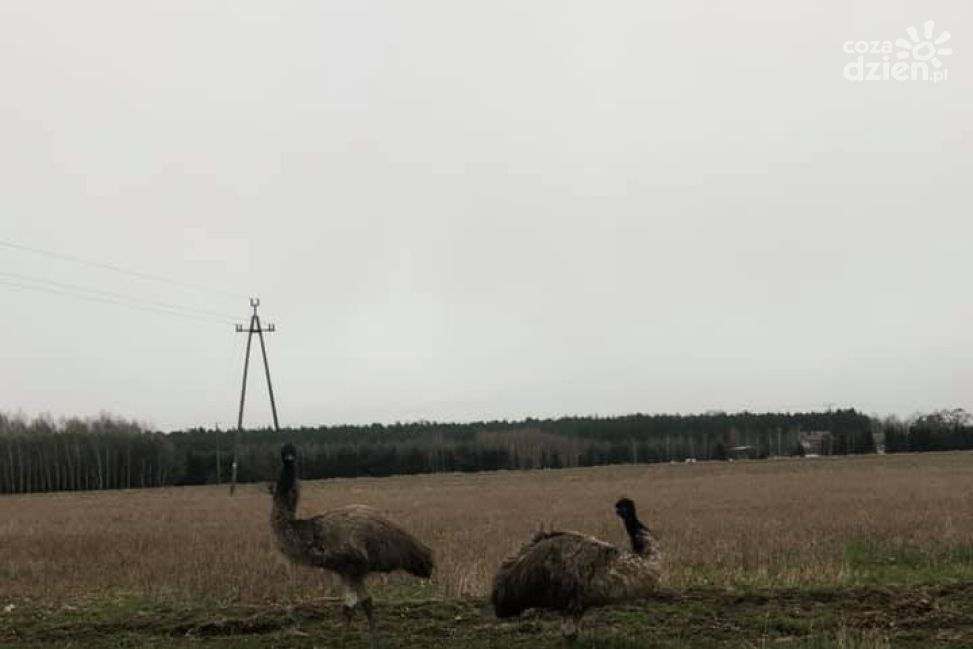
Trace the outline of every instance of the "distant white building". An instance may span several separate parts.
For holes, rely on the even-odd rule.
[[[799,441],[806,455],[831,455],[833,451],[834,437],[830,431],[807,431],[800,433]]]
[[[734,460],[745,459],[753,459],[757,457],[757,448],[751,445],[732,446],[728,451],[729,458]]]

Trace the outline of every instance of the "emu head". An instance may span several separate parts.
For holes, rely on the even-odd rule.
[[[630,498],[624,497],[618,500],[615,504],[615,508],[616,514],[624,520],[632,520],[637,518],[635,506],[634,502]]]
[[[296,449],[292,443],[288,442],[281,447],[281,460],[285,465],[289,464],[293,465],[296,459],[297,453]]]

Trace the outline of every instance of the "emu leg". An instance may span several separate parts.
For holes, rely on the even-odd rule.
[[[370,643],[373,649],[378,646],[377,630],[374,618],[373,607],[373,601],[366,588],[363,579],[358,579],[354,584],[355,591],[358,602],[366,617],[368,622],[370,635]]]
[[[348,642],[348,637],[352,624],[355,609],[359,602],[357,594],[352,580],[342,575],[342,584],[343,588],[342,599],[342,616],[344,621],[343,630],[341,638],[341,644],[345,646]]]
[[[350,626],[352,620],[354,615],[354,608],[358,605],[359,601],[358,593],[353,579],[347,577],[342,575],[341,579],[342,583],[342,601],[343,599],[342,611],[346,626]]]
[[[360,605],[365,614],[368,621],[370,631],[374,639],[376,629],[373,612],[373,602],[370,596],[360,601]]]

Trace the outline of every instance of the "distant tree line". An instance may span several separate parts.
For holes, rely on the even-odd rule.
[[[277,450],[282,440],[291,440],[301,448],[300,475],[306,479],[442,472],[579,467],[607,464],[681,461],[691,458],[706,460],[803,454],[802,433],[828,431],[830,442],[826,452],[841,454],[874,452],[876,421],[851,409],[812,413],[711,413],[696,415],[634,415],[618,417],[575,417],[455,424],[422,422],[385,425],[290,428],[278,434],[268,429],[243,431],[240,452],[239,479],[243,482],[272,480],[278,466]],[[165,434],[151,431],[136,423],[106,416],[88,420],[39,418],[34,420],[0,415],[0,494],[68,490],[134,488],[223,482],[229,479],[233,433],[199,428]],[[885,429],[887,447],[896,434]]]
[[[960,450],[973,450],[973,417],[963,409],[940,410],[940,411],[919,416],[907,423],[891,418],[884,420],[885,451],[889,453],[904,452],[918,452]]]
[[[55,422],[47,418],[29,420],[0,414],[0,493],[29,493],[33,492],[155,487],[174,484],[185,472],[184,456],[168,436],[157,432],[148,432],[136,423],[106,416],[88,420],[73,418]]]

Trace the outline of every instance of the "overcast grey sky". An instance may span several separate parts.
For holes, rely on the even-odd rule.
[[[64,1],[4,0],[0,8],[0,240],[240,294],[199,291],[0,245],[1,410],[91,416],[102,410],[168,428],[235,423],[244,338],[218,318],[191,319],[79,298],[81,286],[128,297],[87,296],[172,304],[246,321],[249,293],[263,298],[262,315],[279,327],[267,340],[282,424],[471,419],[641,412],[809,409],[835,404],[902,414],[948,406],[973,408],[973,221],[970,208],[973,14],[969,1],[507,2]],[[951,34],[941,61],[946,81],[847,81],[845,42],[895,41],[929,19]],[[264,386],[252,381],[248,425],[270,422]]]

